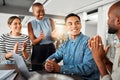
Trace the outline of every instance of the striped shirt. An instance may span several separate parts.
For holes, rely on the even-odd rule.
[[[20,54],[18,55],[23,56],[22,53],[21,49],[22,47],[23,42],[27,41],[25,42],[27,42],[27,46],[26,49],[27,53],[29,53],[30,55],[31,51],[30,40],[28,36],[24,34],[23,34],[19,36],[13,36],[8,33],[6,34],[2,34],[0,37],[0,64],[9,64],[13,63],[13,60],[10,59],[8,60],[5,59],[5,54],[9,52],[12,52],[15,44],[18,42],[19,46],[18,45],[18,50],[17,54]]]

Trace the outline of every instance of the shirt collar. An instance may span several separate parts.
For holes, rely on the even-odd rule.
[[[38,20],[37,17],[35,20],[38,22],[40,22],[44,20],[45,19],[44,16],[42,20]]]
[[[80,32],[80,33],[76,38],[75,40],[71,39],[70,35],[69,38],[69,39],[71,42],[75,42],[74,43],[79,41],[83,36],[82,32]]]
[[[10,33],[7,33],[7,35],[12,37],[15,38],[19,38],[23,36],[23,34],[22,34],[18,36],[11,35]]]

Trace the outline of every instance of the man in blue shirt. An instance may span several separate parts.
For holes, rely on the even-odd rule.
[[[96,65],[92,57],[91,51],[90,50],[88,46],[88,43],[89,37],[86,36],[82,34],[81,30],[80,32],[82,25],[81,27],[80,17],[77,15],[72,13],[68,15],[67,15],[65,19],[65,21],[66,27],[69,33],[69,37],[67,41],[52,55],[47,59],[45,65],[45,69],[49,72],[56,72],[65,74],[80,75],[78,76],[85,78],[83,79],[92,80],[99,80],[99,76],[100,76]],[[63,61],[63,65],[62,65],[56,64],[61,61],[62,59]]]

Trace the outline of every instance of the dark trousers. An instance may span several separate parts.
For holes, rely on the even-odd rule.
[[[55,47],[53,43],[49,43],[51,44],[46,44],[40,45],[38,44],[33,46],[32,51],[31,61],[32,63],[32,70],[34,71],[39,70],[43,70],[43,64],[47,58],[55,52]]]

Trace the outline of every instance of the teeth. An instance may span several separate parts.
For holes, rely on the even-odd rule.
[[[78,31],[76,30],[71,30],[74,31]]]

